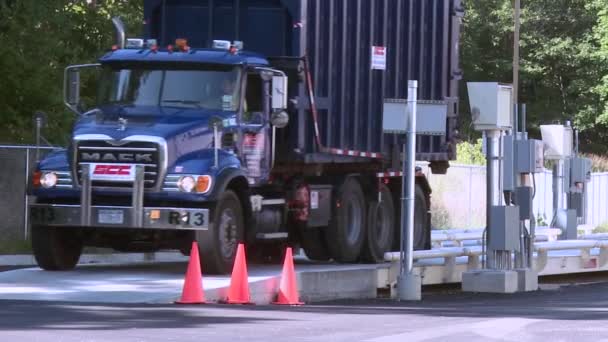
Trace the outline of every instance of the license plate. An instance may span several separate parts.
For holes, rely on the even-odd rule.
[[[123,210],[117,210],[101,209],[98,213],[98,222],[101,224],[123,224],[124,222],[124,214]]]

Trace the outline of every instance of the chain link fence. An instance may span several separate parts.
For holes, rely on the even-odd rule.
[[[0,145],[0,248],[0,254],[25,252],[29,249],[28,240],[28,225],[27,207],[29,199],[26,193],[29,175],[36,162],[36,148],[31,146],[18,146]],[[40,157],[52,150],[49,148],[40,148]]]

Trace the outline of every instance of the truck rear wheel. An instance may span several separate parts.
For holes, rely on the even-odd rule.
[[[414,245],[413,243],[414,250],[424,250],[429,248],[430,244],[430,226],[428,216],[428,209],[425,192],[419,185],[415,185],[415,190],[414,226]],[[401,202],[395,202],[398,204],[395,208],[396,215],[395,216],[395,231],[392,251],[400,251],[401,235]],[[395,195],[394,199],[399,198],[400,195]]]
[[[244,225],[243,210],[239,199],[235,192],[231,190],[227,190],[221,195],[214,213],[213,225],[210,230],[196,232],[196,238],[199,244],[202,271],[206,273],[215,274],[227,274],[231,272],[235,258],[238,244],[243,241],[244,233]]]
[[[395,210],[392,196],[390,191],[386,186],[382,184],[379,190],[381,195],[381,202],[375,201],[371,202],[368,209],[367,232],[366,242],[364,247],[363,256],[364,261],[376,263],[384,261],[384,254],[390,251],[393,244],[395,224]]]
[[[426,197],[424,192],[420,186],[416,185],[415,188],[415,197],[414,220],[414,244],[413,246],[415,250],[422,250],[427,249],[430,244],[430,226],[428,220],[428,209],[427,204]]]
[[[41,226],[32,226],[32,247],[34,255],[38,265],[43,269],[49,271],[55,271],[70,270],[74,268],[78,262],[83,249],[83,241],[77,234],[76,230],[65,228],[60,228]]]
[[[366,236],[366,201],[361,186],[356,178],[350,177],[340,186],[337,198],[337,205],[334,209],[329,229],[326,232],[326,240],[329,251],[334,260],[345,263],[357,261],[359,259]]]

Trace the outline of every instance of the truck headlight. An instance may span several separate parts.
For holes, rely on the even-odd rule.
[[[210,191],[212,187],[213,180],[211,176],[207,175],[200,175],[192,174],[190,175],[168,175],[165,180],[163,190],[168,191],[178,191],[188,193],[193,193],[204,194]]]
[[[41,186],[48,189],[54,187],[57,183],[58,178],[55,172],[43,172],[40,177],[39,181]]]
[[[191,192],[195,189],[196,185],[196,182],[193,176],[183,176],[178,180],[177,185],[180,191],[185,192]]]

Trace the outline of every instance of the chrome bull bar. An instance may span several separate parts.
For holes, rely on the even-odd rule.
[[[131,207],[106,205],[102,206],[94,206],[92,200],[92,183],[90,175],[90,164],[82,165],[80,205],[54,204],[30,204],[31,224],[64,227],[93,227],[116,228],[173,229],[198,230],[208,230],[210,226],[210,210],[205,208],[182,208],[144,207],[144,166],[136,165],[132,194]]]

